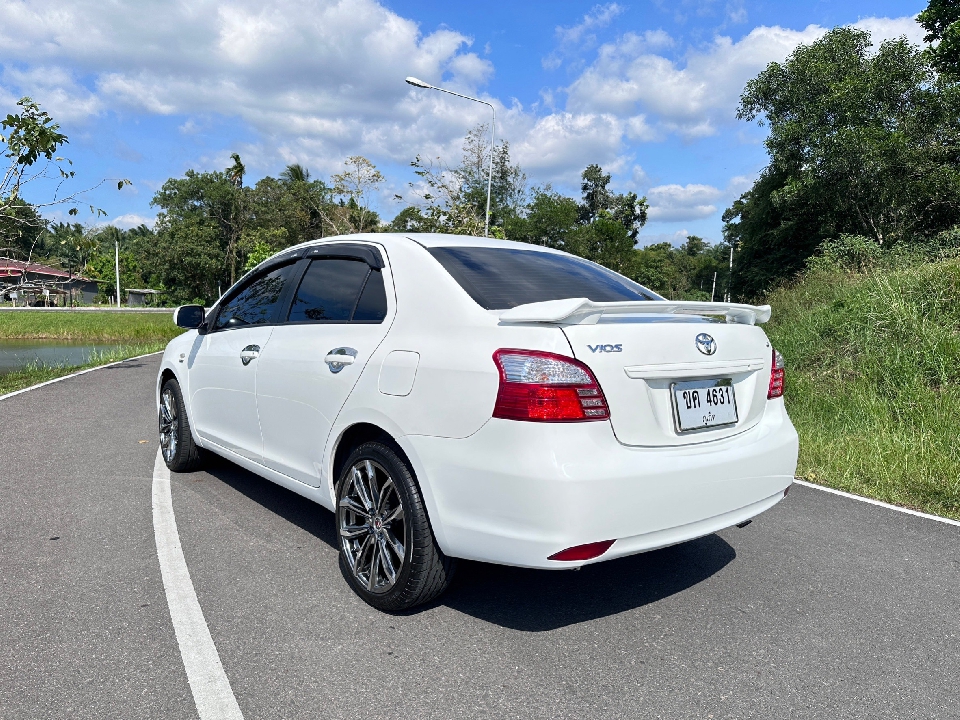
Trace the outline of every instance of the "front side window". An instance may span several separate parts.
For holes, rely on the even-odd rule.
[[[325,258],[312,261],[305,273],[292,303],[288,318],[288,322],[326,322],[335,323],[358,322],[381,322],[386,314],[386,301],[382,273],[362,261],[343,258]]]
[[[288,265],[276,269],[253,281],[225,303],[217,316],[215,330],[253,325],[267,324],[274,321],[275,315],[278,311],[284,285],[293,266]]]
[[[663,299],[656,294],[631,280],[597,264],[571,256],[523,249],[479,247],[435,247],[428,250],[472,298],[484,309],[507,309],[530,303],[571,298],[586,298],[595,302],[608,302]]]

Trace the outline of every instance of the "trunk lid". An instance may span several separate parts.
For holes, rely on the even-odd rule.
[[[769,342],[761,329],[752,325],[712,321],[702,317],[664,316],[620,316],[600,317],[596,324],[562,326],[576,358],[588,365],[595,374],[608,402],[614,432],[621,443],[639,446],[677,446],[721,439],[745,431],[759,422],[766,404],[772,353]],[[701,379],[728,379],[732,381],[738,418],[736,424],[695,430],[679,431],[671,384]],[[698,349],[697,338],[702,332],[712,337],[715,344],[714,354],[708,355]]]

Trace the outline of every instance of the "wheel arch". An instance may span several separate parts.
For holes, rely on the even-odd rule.
[[[390,433],[378,425],[368,422],[357,422],[344,429],[337,440],[333,456],[331,468],[331,482],[335,495],[344,464],[352,450],[365,442],[372,441],[384,442],[400,453],[409,466],[413,469],[412,464],[400,445]],[[414,476],[416,479],[416,473],[414,469]]]
[[[395,435],[380,425],[367,419],[362,419],[350,424],[341,431],[329,456],[331,457],[329,487],[331,494],[331,509],[335,509],[337,488],[340,473],[350,452],[361,443],[370,440],[379,440],[389,445],[408,466],[424,500],[430,526],[441,549],[446,552],[447,544],[441,515],[428,478],[425,477],[425,468],[414,448],[403,435]]]

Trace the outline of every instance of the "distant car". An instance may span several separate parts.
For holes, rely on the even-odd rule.
[[[670,301],[606,268],[562,252],[520,243],[447,235],[365,234],[314,241],[281,252],[248,273],[205,314],[200,306],[179,307],[174,322],[192,330],[171,341],[164,354],[157,386],[162,457],[176,473],[197,468],[206,449],[321,504],[335,513],[343,573],[359,597],[377,608],[394,612],[433,599],[449,585],[456,557],[533,568],[572,568],[687,541],[746,521],[778,503],[793,481],[799,441],[783,405],[784,362],[757,324],[770,318],[769,306]]]

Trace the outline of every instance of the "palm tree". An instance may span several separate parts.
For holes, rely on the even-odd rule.
[[[288,165],[280,175],[280,179],[287,183],[303,182],[305,183],[310,181],[310,173],[307,168],[298,163]]]

